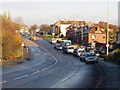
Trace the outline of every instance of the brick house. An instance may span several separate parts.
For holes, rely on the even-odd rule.
[[[97,27],[91,27],[89,28],[83,32],[83,42],[85,45],[89,45],[93,42],[95,42],[97,46],[99,46],[106,43],[106,33],[103,31],[99,29],[101,28]]]
[[[79,28],[78,30],[75,30],[75,28],[70,28],[72,29],[68,30],[67,35],[68,38],[75,43],[77,43],[81,45],[86,45],[87,46],[91,44],[93,42],[95,42],[97,46],[104,45],[106,42],[106,33],[103,31],[98,27],[92,26],[88,27],[88,25],[80,27]]]

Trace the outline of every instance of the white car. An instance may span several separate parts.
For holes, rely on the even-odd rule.
[[[50,42],[53,44],[54,44],[58,41],[54,38],[53,39],[52,38]]]
[[[85,50],[80,48],[78,48],[76,52],[76,56],[79,57],[80,57],[80,56],[84,51],[85,53]]]
[[[73,53],[74,49],[74,47],[72,46],[67,46],[65,50],[66,53]]]

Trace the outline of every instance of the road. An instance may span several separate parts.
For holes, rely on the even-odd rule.
[[[102,87],[109,88],[114,88],[118,87],[118,80],[117,65],[113,65],[113,64],[102,61],[98,61],[100,62],[97,64],[86,64],[78,59],[78,58],[71,56],[73,55],[65,54],[59,50],[55,50],[52,45],[46,41],[41,39],[35,42],[40,46],[30,46],[29,48],[31,51],[32,59],[27,63],[20,64],[16,66],[14,66],[7,68],[3,68],[2,71],[2,82],[0,82],[2,84],[3,88],[98,88]],[[112,68],[111,70],[110,68],[108,73],[106,73],[106,72],[111,66]],[[115,78],[111,78],[110,74],[114,77],[115,75]],[[113,73],[111,74],[110,72],[112,71]]]

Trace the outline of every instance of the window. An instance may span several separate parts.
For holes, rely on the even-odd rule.
[[[105,39],[105,36],[103,36],[103,39]]]

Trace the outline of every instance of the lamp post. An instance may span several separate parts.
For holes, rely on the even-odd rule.
[[[23,56],[23,47],[25,46],[23,42],[21,45],[22,47],[22,61],[24,57]]]
[[[81,32],[81,40],[83,46],[83,26],[80,28],[82,29]]]

